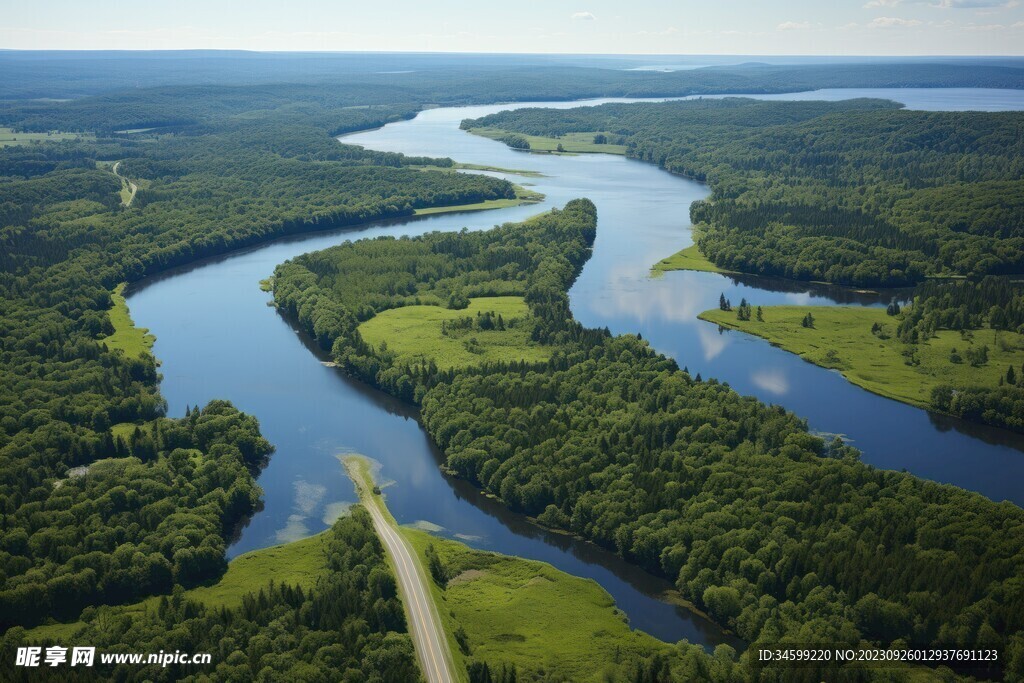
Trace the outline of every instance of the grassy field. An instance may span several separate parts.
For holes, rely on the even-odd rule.
[[[665,272],[679,270],[685,270],[728,274],[734,272],[720,268],[708,259],[700,250],[696,242],[701,233],[698,226],[691,229],[691,234],[694,244],[656,263],[652,268],[652,274],[656,275]]]
[[[659,651],[670,652],[672,647],[644,633],[631,631],[624,615],[615,607],[613,599],[596,582],[563,573],[544,563],[472,549],[459,542],[438,538],[422,530],[404,527],[400,530],[420,558],[421,570],[428,565],[426,550],[432,544],[453,578],[443,589],[427,575],[423,575],[431,590],[439,616],[447,632],[457,670],[465,671],[465,657],[454,634],[461,628],[465,632],[471,658],[486,661],[490,665],[515,664],[519,670],[519,681],[562,680],[599,682],[613,672],[624,681],[630,660]],[[347,470],[360,489],[362,504],[378,506],[388,518],[393,520],[381,495],[368,495],[374,483],[370,460],[355,455],[342,458]]]
[[[211,607],[233,607],[241,605],[243,596],[249,593],[257,592],[271,581],[311,587],[326,570],[326,555],[323,548],[326,538],[323,533],[294,542],[250,552],[239,556],[229,563],[227,571],[217,584],[195,588],[185,592],[186,598],[197,601]],[[26,631],[26,639],[35,642],[51,639],[66,643],[74,643],[74,636],[82,626],[82,622],[40,626]],[[152,597],[141,602],[125,606],[108,608],[117,614],[138,614],[157,609],[160,597]]]
[[[698,245],[694,244],[658,262],[652,267],[652,271],[656,273],[679,270],[684,270],[719,273],[726,273],[731,272],[720,268],[706,258],[700,251]]]
[[[908,345],[896,340],[895,333],[898,321],[879,308],[836,307],[772,306],[763,308],[764,322],[737,320],[736,313],[717,310],[704,311],[699,318],[762,337],[774,344],[820,366],[839,370],[849,381],[872,392],[921,407],[929,407],[932,388],[939,385],[995,387],[1010,365],[1019,371],[1024,360],[1024,335],[1005,331],[973,330],[966,339],[957,331],[940,330],[935,337],[922,344]],[[984,345],[989,348],[989,362],[979,367],[972,367],[966,360],[966,350]],[[814,317],[814,328],[804,328],[800,322],[809,311]],[[908,365],[904,352],[916,350],[917,365]],[[950,361],[951,351],[955,348],[965,360],[959,364]],[[874,323],[882,324],[884,339],[871,332]]]
[[[124,283],[116,287],[112,294],[113,306],[109,313],[110,319],[114,329],[114,333],[100,340],[111,349],[121,349],[128,357],[139,357],[151,351],[155,338],[149,333],[148,329],[136,327],[132,321],[127,303],[123,295]]]
[[[505,136],[512,135],[523,137],[529,142],[532,152],[551,152],[555,153],[559,144],[563,146],[563,152],[571,154],[584,153],[602,153],[624,155],[626,151],[626,145],[610,144],[594,144],[593,137],[600,132],[569,133],[559,138],[527,135],[496,128],[483,127],[470,129],[470,133],[497,140]],[[611,137],[615,134],[605,133]]]
[[[457,169],[495,172],[534,178],[545,177],[543,173],[534,171],[515,169],[510,169],[486,165],[456,162],[454,166]]]
[[[538,203],[544,200],[545,196],[541,193],[535,192],[519,185],[515,185],[516,197],[512,199],[506,199],[486,200],[478,203],[417,209],[413,214],[418,216],[447,213],[479,211],[504,208],[525,204]]]
[[[467,367],[487,361],[518,361],[543,362],[550,356],[550,349],[530,341],[527,321],[528,307],[520,296],[472,298],[467,309],[457,310],[428,305],[410,306],[384,311],[359,326],[359,331],[365,341],[379,350],[383,344],[403,362],[432,359],[441,368]],[[442,333],[442,323],[469,317],[476,319],[477,313],[489,312],[502,316],[506,324],[506,330],[492,330],[460,329]]]
[[[444,590],[436,589],[439,612],[448,614],[451,624],[465,631],[472,658],[485,661],[493,667],[510,662],[518,667],[520,681],[548,680],[603,681],[612,675],[619,675],[613,680],[627,680],[631,660],[660,651],[670,652],[670,646],[642,632],[631,631],[625,617],[615,606],[611,597],[595,582],[566,574],[545,563],[472,549],[460,543],[434,537],[422,530],[402,529],[424,561],[427,544],[432,544],[452,578]]]
[[[85,140],[90,141],[95,140],[95,136],[91,134],[79,133],[65,133],[59,132],[37,133],[15,132],[10,127],[0,127],[0,147],[22,145],[45,142],[56,142],[74,140]]]

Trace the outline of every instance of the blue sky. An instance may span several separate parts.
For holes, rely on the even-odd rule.
[[[210,48],[266,50],[343,50],[691,54],[986,55],[1024,55],[1024,2],[1020,0],[649,0],[525,0],[497,3],[486,0],[360,0],[250,0],[246,2],[221,2],[217,0],[175,0],[168,2],[97,0],[11,0],[5,8],[0,33],[0,48],[35,49],[143,49]]]

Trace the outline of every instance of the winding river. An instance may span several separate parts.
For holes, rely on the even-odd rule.
[[[517,153],[498,143],[459,131],[460,120],[529,103],[426,110],[414,119],[346,137],[344,141],[375,149],[452,158],[461,162],[541,172],[542,178],[507,177],[546,194],[545,203],[471,214],[446,214],[284,239],[165,273],[137,284],[128,295],[133,318],[157,336],[154,352],[162,362],[162,390],[174,417],[213,398],[225,398],[259,418],[264,434],[278,449],[260,478],[265,503],[229,550],[232,555],[302,537],[324,529],[357,498],[336,456],[352,451],[376,459],[392,511],[400,523],[417,525],[480,548],[546,561],[569,573],[594,579],[609,592],[634,626],[670,642],[685,638],[709,647],[733,640],[708,621],[664,599],[671,585],[587,543],[539,529],[462,482],[443,476],[438,467],[441,460],[417,422],[415,410],[328,367],[316,348],[273,308],[257,284],[281,261],[349,239],[442,230],[477,229],[524,218],[577,197],[590,197],[598,206],[599,226],[593,255],[570,293],[574,314],[586,326],[608,326],[613,333],[639,333],[692,372],[726,381],[739,392],[784,405],[807,419],[813,431],[841,434],[863,451],[864,461],[975,490],[993,499],[1024,503],[1024,439],[922,411],[866,392],[759,339],[719,330],[694,316],[716,306],[720,292],[736,302],[744,296],[755,305],[794,303],[880,305],[879,297],[839,289],[754,278],[738,279],[710,273],[678,272],[651,279],[649,266],[690,243],[688,206],[708,193],[704,185],[668,174],[649,164],[609,155],[554,156]],[[824,99],[884,94],[919,109],[953,108],[948,91],[850,91],[817,92]],[[976,90],[953,99],[958,106],[972,96],[977,109],[1024,109],[1024,92]],[[570,107],[580,103],[548,103],[543,106]]]

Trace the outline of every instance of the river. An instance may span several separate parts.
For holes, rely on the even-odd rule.
[[[440,457],[417,423],[415,410],[330,368],[309,341],[272,308],[258,285],[281,261],[349,239],[490,226],[524,218],[577,197],[589,197],[598,206],[599,226],[593,254],[570,293],[574,315],[586,326],[607,326],[615,333],[637,333],[696,373],[726,381],[739,392],[784,405],[807,419],[813,431],[841,434],[864,452],[864,461],[978,491],[992,498],[1024,502],[1018,482],[1024,479],[1024,447],[1019,437],[928,413],[860,390],[837,374],[807,363],[756,338],[720,330],[695,318],[697,313],[716,306],[721,292],[735,302],[745,297],[755,305],[794,303],[879,305],[879,298],[838,289],[755,278],[738,279],[710,273],[677,272],[651,279],[649,269],[654,262],[690,244],[688,206],[708,194],[704,185],[663,172],[652,165],[611,155],[528,155],[457,129],[460,120],[530,103],[426,110],[414,119],[348,136],[343,142],[415,155],[446,156],[461,162],[541,172],[542,178],[507,177],[546,194],[545,203],[471,214],[445,214],[287,238],[178,269],[136,284],[127,298],[136,323],[156,334],[155,355],[162,361],[162,392],[174,417],[213,398],[224,398],[260,419],[263,433],[278,448],[260,477],[265,503],[228,551],[231,556],[323,530],[357,498],[336,456],[355,451],[378,461],[390,509],[400,523],[417,525],[477,547],[545,561],[568,573],[594,579],[612,595],[633,626],[670,642],[684,638],[707,646],[734,641],[705,619],[661,599],[671,585],[587,543],[541,530],[465,484],[440,474]],[[889,91],[892,97],[920,109],[949,108],[945,92]],[[1024,108],[1024,92],[974,91],[979,108]],[[547,103],[543,106],[570,107],[580,103]]]

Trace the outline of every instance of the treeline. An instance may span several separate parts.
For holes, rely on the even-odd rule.
[[[808,433],[806,424],[781,408],[740,396],[724,384],[697,380],[636,337],[581,332],[564,303],[571,277],[539,278],[545,258],[526,277],[538,285],[533,301],[558,302],[546,337],[560,348],[545,366],[480,367],[445,373],[422,367],[416,381],[427,389],[419,399],[425,429],[445,453],[447,468],[544,524],[588,538],[651,571],[673,579],[682,594],[749,642],[906,642],[1005,646],[1009,673],[1024,675],[1024,595],[1017,580],[1024,562],[1024,512],[1012,505],[994,503],[977,494],[862,464],[856,451],[837,440],[828,444]],[[348,316],[370,301],[399,306],[438,276],[438,251],[422,249],[427,244],[445,243],[443,262],[457,263],[484,236],[462,233],[391,242],[406,249],[405,280],[376,276],[378,263],[395,258],[375,239],[304,256],[276,271],[277,299],[317,336],[325,329],[352,330],[353,326],[322,327],[329,310]],[[521,271],[499,260],[475,279],[522,278]],[[335,357],[343,364],[353,339],[334,336]],[[516,229],[498,228],[515,236],[534,225],[531,221]]]
[[[393,105],[331,110],[314,102],[288,103],[285,87],[277,99],[260,90],[238,90],[219,104],[213,94],[193,106],[206,107],[203,120],[183,135],[106,136],[98,140],[0,148],[0,539],[0,625],[36,623],[50,616],[73,617],[82,606],[129,600],[210,579],[224,570],[224,546],[236,525],[254,511],[259,493],[253,481],[254,468],[267,447],[253,421],[218,403],[181,424],[161,419],[167,407],[158,393],[156,361],[147,353],[135,358],[107,348],[101,340],[114,331],[108,315],[111,288],[174,266],[285,234],[412,214],[417,207],[469,203],[513,196],[512,185],[499,179],[444,171],[420,171],[415,166],[451,166],[450,160],[413,158],[338,144],[330,133],[407,117],[417,106]],[[130,210],[120,205],[120,183],[108,167],[114,161],[140,188]],[[113,428],[124,423],[149,423],[136,438],[116,440]],[[175,435],[195,422],[193,440]],[[167,106],[160,97],[152,97],[146,107]],[[78,108],[67,102],[62,115],[74,116]],[[95,123],[84,118],[81,130]]]
[[[137,613],[126,613],[109,608],[90,609],[84,616],[85,625],[75,636],[75,643],[87,643],[99,652],[157,653],[164,652],[210,653],[211,665],[157,664],[102,666],[97,655],[94,667],[10,667],[4,681],[131,681],[226,680],[389,682],[422,680],[395,583],[367,512],[356,506],[350,516],[341,518],[327,533],[325,548],[327,571],[314,586],[306,588],[273,582],[273,577],[263,577],[264,585],[257,583],[238,607],[217,607],[190,600],[179,587],[154,606]],[[3,652],[11,653],[24,642],[24,631],[20,628],[9,630],[3,640]]]
[[[192,586],[219,576],[225,569],[224,549],[237,524],[253,513],[262,494],[253,477],[272,448],[260,435],[257,421],[222,401],[215,401],[180,420],[158,419],[115,439],[104,429],[89,451],[82,451],[81,442],[67,439],[69,460],[54,467],[36,460],[30,448],[7,450],[4,472],[20,485],[4,487],[3,529],[0,533],[0,628],[37,624],[50,617],[73,619],[87,605],[124,603],[151,594],[169,593],[175,586]],[[57,478],[46,475],[46,471],[64,472]]]
[[[924,344],[940,329],[958,330],[969,339],[972,330],[987,329],[1024,333],[1024,288],[1005,277],[987,277],[979,281],[932,281],[924,283],[916,289],[912,307],[903,309],[897,331],[900,339],[909,344]],[[1024,433],[1024,367],[1009,366],[997,385],[986,386],[978,385],[963,386],[941,385],[932,390],[931,403],[936,410],[972,421],[980,422]],[[978,364],[987,362],[987,346],[973,351],[981,357],[965,359]]]
[[[938,274],[981,276],[1024,272],[1024,139],[1021,113],[937,112],[903,111],[890,102],[869,99],[840,102],[763,102],[735,98],[662,103],[616,104],[568,110],[528,109],[503,112],[463,123],[463,127],[494,127],[525,134],[548,135],[605,130],[626,136],[629,156],[655,163],[670,171],[710,183],[712,196],[691,206],[691,220],[703,225],[700,250],[719,266],[730,270],[858,286],[904,286]]]

